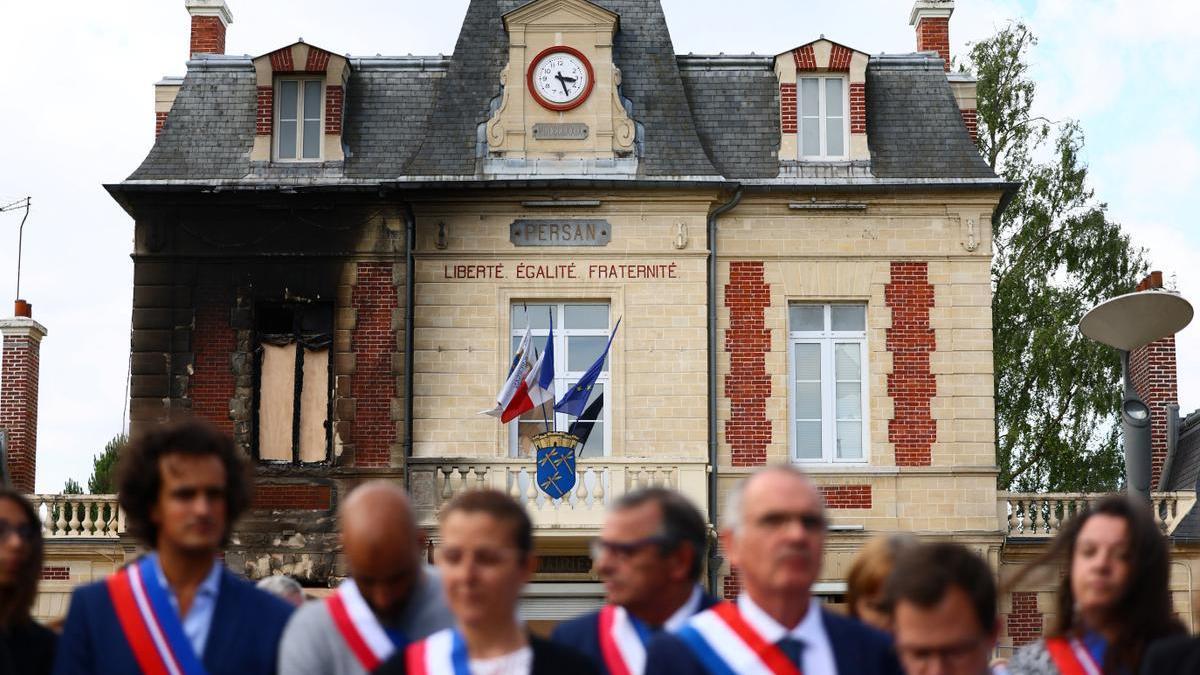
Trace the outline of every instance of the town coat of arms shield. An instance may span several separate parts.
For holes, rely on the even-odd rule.
[[[569,494],[576,484],[576,451],[580,439],[570,434],[559,432],[547,432],[535,436],[531,439],[536,451],[536,478],[538,486],[545,494],[554,499],[561,498]]]

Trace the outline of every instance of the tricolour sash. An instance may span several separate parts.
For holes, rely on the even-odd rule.
[[[400,647],[379,622],[363,597],[352,579],[346,579],[326,601],[326,606],[339,632],[355,657],[366,671],[370,672],[377,668]]]
[[[693,617],[686,626],[676,633],[709,672],[715,675],[800,675],[801,671],[776,645],[766,642],[745,620],[732,602],[721,602]]]
[[[202,675],[206,672],[184,631],[177,612],[171,604],[166,591],[158,581],[153,556],[144,557],[110,576],[107,581],[107,588],[115,609],[119,623],[140,668],[145,675]]]
[[[614,605],[606,605],[600,610],[598,624],[599,642],[603,659],[610,675],[642,675],[645,669],[646,657],[646,646],[649,636],[646,629],[622,607]]]
[[[1076,638],[1070,638],[1058,637],[1045,640],[1046,647],[1061,675],[1101,675],[1102,669],[1082,642]]]
[[[405,651],[406,669],[407,675],[470,675],[468,651],[465,641],[459,632],[452,627],[433,634],[424,639],[410,644]]]

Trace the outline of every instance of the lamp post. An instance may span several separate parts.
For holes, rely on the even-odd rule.
[[[1126,294],[1104,301],[1086,313],[1080,322],[1079,329],[1085,337],[1117,349],[1121,357],[1123,385],[1123,397],[1120,410],[1121,416],[1128,491],[1150,501],[1151,459],[1151,411],[1134,389],[1130,376],[1130,352],[1181,331],[1193,319],[1193,309],[1190,303],[1175,292],[1155,289]]]

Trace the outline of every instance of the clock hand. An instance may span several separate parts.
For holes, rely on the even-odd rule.
[[[569,96],[569,92],[566,85],[566,81],[568,81],[568,78],[565,78],[560,72],[556,74],[556,79],[558,79],[564,91],[564,96]]]

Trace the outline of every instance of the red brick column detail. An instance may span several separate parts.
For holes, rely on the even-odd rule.
[[[326,88],[325,134],[342,134],[342,128],[344,97],[344,91],[342,86],[333,85]]]
[[[331,506],[331,487],[326,485],[290,484],[261,484],[256,487],[253,506],[255,509],[268,510],[291,509],[300,510],[329,510]]]
[[[1041,638],[1043,631],[1043,613],[1038,609],[1037,592],[1015,592],[1011,594],[1012,610],[1006,619],[1006,627],[1014,647],[1019,647]]]
[[[235,395],[235,378],[232,366],[232,357],[236,349],[236,334],[230,323],[230,316],[233,302],[231,294],[220,289],[202,287],[197,290],[192,340],[193,356],[193,373],[190,380],[190,398],[192,402],[192,411],[195,416],[209,421],[225,432],[233,433],[234,425],[230,415],[230,404]]]
[[[29,318],[18,318],[4,321],[0,326],[3,332],[3,352],[0,364],[0,428],[6,429],[8,445],[8,470],[14,489],[28,495],[35,491],[40,352],[40,342],[45,333],[44,328]]]
[[[390,465],[390,447],[395,438],[396,428],[391,416],[391,404],[396,395],[396,378],[392,372],[392,361],[396,346],[396,335],[392,327],[394,312],[397,308],[397,297],[392,278],[392,264],[382,262],[359,262],[357,266],[356,280],[352,300],[356,315],[355,327],[352,333],[352,349],[355,355],[356,370],[352,378],[352,390],[356,403],[354,422],[355,462],[358,467],[386,467]]]
[[[257,86],[257,93],[256,122],[256,135],[261,136],[270,136],[273,132],[273,86]]]
[[[828,69],[832,72],[849,72],[851,60],[853,54],[852,50],[840,45],[834,44],[831,50],[830,61]]]
[[[273,73],[277,74],[282,73],[290,73],[295,71],[291,47],[286,47],[270,53],[269,57]]]
[[[872,489],[870,484],[863,485],[835,485],[819,486],[818,488],[825,501],[826,507],[830,509],[872,509]]]
[[[798,111],[797,104],[797,84],[784,83],[780,85],[780,103],[781,125],[782,133],[797,133],[797,128]]]
[[[932,51],[938,52],[944,63],[945,72],[950,72],[949,17],[924,17],[919,20],[916,27],[917,45],[917,50],[921,52]]]
[[[765,323],[765,310],[770,304],[770,289],[764,278],[764,264],[760,261],[736,261],[730,263],[730,282],[725,288],[725,305],[730,309],[730,326],[726,333],[725,349],[730,355],[730,370],[725,379],[725,395],[731,403],[730,417],[725,424],[725,438],[731,449],[732,466],[762,466],[766,461],[766,447],[772,439],[771,421],[766,417],[766,402],[771,393],[771,381],[765,367],[765,355],[770,349],[770,332]]]
[[[722,587],[722,598],[732,600],[740,593],[742,586],[739,569],[731,566],[730,572],[724,579]]]
[[[978,142],[978,115],[976,109],[962,109],[961,113],[963,121],[973,142]]]
[[[865,83],[850,83],[849,90],[851,134],[865,134],[867,131],[867,121],[865,95]]]
[[[321,73],[326,71],[330,57],[330,53],[311,46],[306,60],[305,71],[311,73]]]
[[[810,44],[799,48],[793,51],[794,60],[798,71],[815,71],[817,67],[814,50]]]
[[[66,581],[70,578],[69,574],[70,570],[68,566],[43,566],[40,575],[41,580],[50,581],[55,581],[59,580]]]
[[[192,57],[203,54],[224,54],[226,43],[226,27],[219,16],[191,16],[190,53]]]
[[[1179,405],[1175,335],[1171,335],[1130,353],[1130,379],[1135,390],[1151,411],[1151,454],[1152,461],[1151,488],[1156,489],[1167,452],[1168,423],[1167,408],[1172,405]],[[1153,271],[1135,287],[1138,292],[1155,290],[1164,288],[1161,271]]]
[[[889,421],[888,438],[894,444],[896,465],[901,466],[929,466],[931,462],[931,446],[936,440],[936,422],[931,416],[930,403],[936,392],[936,380],[930,369],[930,353],[936,349],[935,335],[930,326],[929,313],[934,304],[934,287],[928,283],[927,262],[892,262],[891,267],[891,281],[885,288],[885,304],[892,309],[892,327],[886,331],[886,349],[893,354],[893,371],[887,378],[888,394],[894,400],[894,418]]]
[[[156,112],[155,115],[156,118],[155,123],[155,131],[156,139],[161,134],[169,113],[165,112]]]

